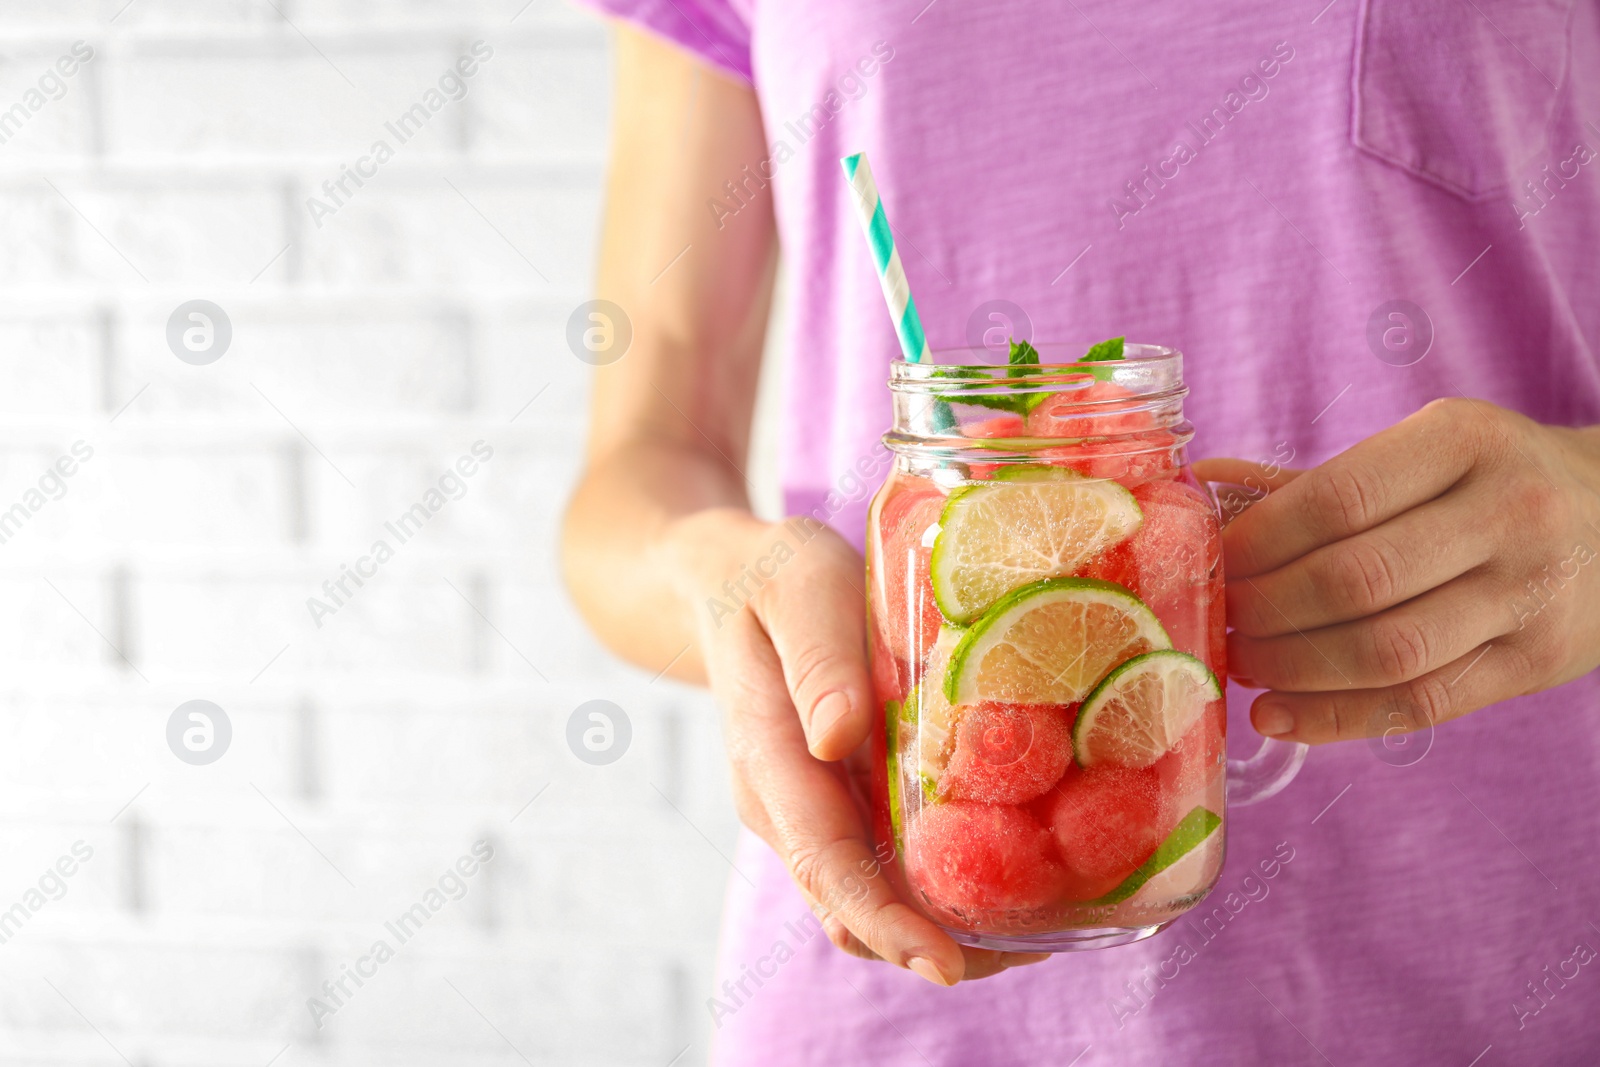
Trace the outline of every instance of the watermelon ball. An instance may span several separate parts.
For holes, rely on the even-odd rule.
[[[1227,672],[1225,595],[1222,575],[1220,570],[1213,577],[1208,590],[1208,652],[1207,662],[1220,681],[1226,682]]]
[[[1161,779],[1153,767],[1138,769],[1106,765],[1071,770],[1041,803],[1046,808],[1049,827],[1067,874],[1068,894],[1075,900],[1092,900],[1111,891],[1152,855],[1163,837],[1165,809]]]
[[[1088,440],[1040,450],[1037,454],[1043,462],[1070,468],[1087,477],[1111,479],[1131,488],[1146,479],[1172,473],[1175,469],[1174,451],[1178,439],[1166,430],[1153,430],[1128,439],[1108,440]]]
[[[1050,704],[1013,704],[988,701],[965,708],[957,725],[955,745],[940,784],[941,794],[952,799],[994,804],[1020,804],[1043,794],[1061,777],[1072,759],[1071,727],[1077,708]]]
[[[1096,380],[1080,388],[1052,394],[1029,413],[1027,421],[1029,435],[1040,437],[1070,437],[1077,438],[1129,434],[1155,429],[1151,412],[1128,409],[1139,404],[1140,394],[1112,382]]]
[[[1127,544],[1138,565],[1138,593],[1148,601],[1177,593],[1199,601],[1219,559],[1221,549],[1219,523],[1209,501],[1196,488],[1175,479],[1153,479],[1134,487],[1132,493],[1143,512],[1143,523]]]
[[[988,439],[1020,437],[1025,435],[1026,425],[1021,416],[1014,414],[1002,414],[993,417],[968,423],[961,428],[962,434],[967,437]]]
[[[1160,780],[1161,794],[1168,804],[1162,821],[1164,830],[1170,830],[1196,804],[1202,803],[1206,791],[1215,784],[1219,790],[1218,776],[1223,773],[1226,760],[1225,736],[1226,730],[1225,700],[1210,702],[1202,715],[1170,751],[1161,757],[1151,768]],[[1219,796],[1211,800],[1212,805],[1221,802]]]
[[[1061,894],[1064,872],[1053,856],[1050,834],[1029,813],[1016,806],[953,802],[924,805],[908,833],[908,879],[931,907],[971,926],[981,920],[971,912],[1007,909],[1033,909],[1050,904]]]
[[[932,543],[924,544],[928,530],[939,523],[946,497],[930,480],[918,478],[906,478],[894,488],[880,510],[882,590],[884,596],[882,630],[893,658],[917,668],[935,641],[943,619],[934,600],[930,577]]]
[[[1026,425],[1021,416],[1014,414],[1003,414],[966,424],[961,431],[965,437],[978,439],[1016,438],[1026,435]],[[969,462],[968,469],[972,478],[982,480],[991,478],[1000,465],[992,463]]]

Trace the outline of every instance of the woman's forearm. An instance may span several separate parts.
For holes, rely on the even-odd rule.
[[[586,472],[568,508],[562,542],[564,578],[586,621],[612,651],[652,673],[662,671],[683,681],[704,682],[704,669],[696,644],[696,606],[688,592],[690,571],[713,567],[713,557],[735,551],[745,529],[758,523],[749,513],[742,476],[719,457],[683,444],[640,442],[615,449]]]
[[[573,597],[594,632],[615,652],[653,674],[664,671],[683,680],[704,681],[692,590],[744,555],[743,538],[760,525],[749,513],[744,476],[736,466],[744,464],[777,256],[776,230],[769,198],[762,192],[725,224],[704,209],[706,196],[764,150],[760,109],[749,85],[706,69],[680,50],[630,29],[618,28],[613,146],[596,292],[631,320],[632,345],[595,371],[586,469],[568,509],[563,530],[563,570]]]

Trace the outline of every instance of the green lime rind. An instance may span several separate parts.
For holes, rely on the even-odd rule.
[[[996,493],[1017,492],[1024,485],[1053,482],[1073,483],[1074,493],[1109,494],[1103,502],[1108,509],[1109,531],[1102,529],[1103,543],[1076,560],[1058,561],[1058,570],[1036,573],[1036,579],[1063,577],[1138,532],[1144,521],[1144,513],[1132,493],[1115,481],[1087,478],[1057,467],[1030,464],[1020,466],[1010,475],[958,488],[950,493],[941,512],[939,532],[935,538],[930,557],[930,580],[936,605],[945,619],[958,626],[968,625],[978,616],[992,609],[993,603],[968,610],[954,601],[958,595],[953,586],[951,553],[958,551],[966,524],[962,517],[968,501]]]
[[[959,501],[982,490],[983,486],[971,485],[953,490],[947,498],[940,517],[940,532],[935,538],[930,557],[930,580],[933,590],[935,603],[944,619],[957,625],[964,625],[970,621],[971,614],[962,612],[950,602],[950,595],[941,589],[941,583],[932,581],[932,575],[942,570],[942,563],[949,550],[950,541],[944,537],[945,525],[951,518]]]
[[[1129,898],[1149,881],[1192,851],[1210,836],[1223,823],[1220,816],[1203,807],[1196,807],[1175,827],[1146,861],[1115,888],[1105,895],[1085,903],[1084,907],[1103,907],[1117,904]]]
[[[1131,591],[1116,583],[1097,579],[1068,577],[1041,579],[1015,589],[1003,596],[968,627],[952,652],[944,680],[944,695],[953,704],[959,703],[960,684],[968,661],[975,649],[983,645],[992,630],[1004,623],[1013,610],[1029,601],[1055,593],[1075,593],[1114,599],[1125,611],[1139,620],[1143,632],[1156,644],[1163,648],[1170,648],[1171,640],[1155,614]],[[1037,702],[1064,702],[1041,696]]]
[[[976,438],[962,437],[962,449],[1001,452],[1018,452],[1034,449],[1059,447],[1072,444],[1083,439],[1052,436],[1037,436],[1024,435],[1009,437],[980,437]]]
[[[885,703],[886,745],[887,750],[888,798],[894,843],[897,851],[903,854],[903,818],[901,788],[901,772],[899,754],[899,737],[903,702],[891,700]]]
[[[1041,464],[1014,464],[1001,467],[993,473],[991,480],[1005,482],[1020,482],[1061,480],[1065,481],[1086,479],[1085,475],[1071,468]]]
[[[1152,666],[1167,662],[1182,666],[1198,679],[1208,702],[1220,699],[1223,694],[1221,683],[1207,665],[1197,657],[1171,648],[1158,649],[1131,657],[1108,672],[1084,698],[1078,715],[1074,723],[1072,736],[1074,761],[1079,767],[1089,767],[1093,761],[1086,760],[1085,751],[1088,735],[1094,726],[1101,708],[1121,679],[1134,672],[1148,669]]]
[[[962,631],[957,627],[942,625],[933,646],[928,652],[925,672],[906,698],[907,708],[902,710],[902,718],[912,722],[917,771],[927,785],[925,791],[936,800],[937,784],[942,777],[954,743],[954,733],[961,710],[944,700],[942,688],[951,653],[959,641]]]

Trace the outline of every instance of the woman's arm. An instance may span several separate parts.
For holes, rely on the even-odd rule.
[[[709,683],[723,709],[733,794],[742,821],[773,847],[836,945],[859,956],[890,961],[941,985],[1045,958],[964,948],[899,898],[884,876],[839,760],[860,748],[878,721],[867,669],[861,556],[830,529],[816,533],[733,614],[710,615],[707,605],[742,568],[769,554],[783,531],[750,515],[743,473],[777,246],[771,204],[764,191],[749,189],[744,207],[719,225],[706,203],[764,154],[761,119],[753,91],[702,68],[664,45],[625,29],[619,32],[617,114],[600,275],[600,295],[625,309],[635,329],[632,348],[597,375],[587,468],[567,515],[563,544],[567,581],[585,617],[611,648],[649,670]]]
[[[565,520],[563,551],[568,587],[592,628],[613,651],[653,673],[673,662],[669,674],[686,681],[707,681],[692,606],[683,602],[675,524],[710,509],[748,509],[743,471],[776,260],[776,237],[770,199],[763,191],[719,227],[707,205],[743,167],[765,156],[760,112],[751,88],[712,72],[683,53],[626,27],[617,28],[615,112],[597,295],[620,306],[634,325],[632,344],[621,360],[596,370],[586,468]]]

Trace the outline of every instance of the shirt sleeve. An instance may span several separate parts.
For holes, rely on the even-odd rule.
[[[636,26],[686,50],[699,59],[745,82],[752,82],[750,56],[750,30],[748,22],[733,6],[734,0],[575,0],[579,5]]]

